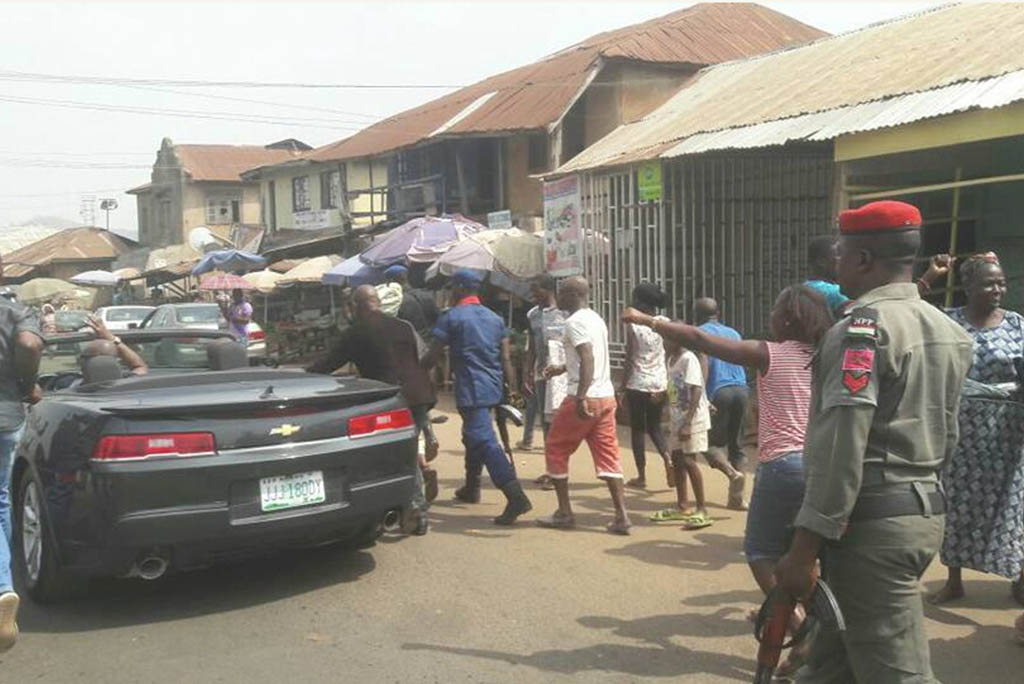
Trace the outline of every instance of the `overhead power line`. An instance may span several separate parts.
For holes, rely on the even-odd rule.
[[[220,81],[188,79],[137,78],[98,76],[66,75],[0,70],[0,80],[42,82],[123,85],[163,86],[182,87],[267,88],[310,89],[372,89],[376,90],[397,89],[453,89],[465,86],[457,84],[427,84],[341,83],[309,83],[287,82],[235,81]]]

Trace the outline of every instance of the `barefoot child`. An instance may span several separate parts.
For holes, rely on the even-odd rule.
[[[698,454],[707,452],[710,423],[709,403],[706,397],[700,361],[694,353],[673,340],[665,340],[668,372],[668,392],[670,416],[670,440],[671,460],[674,471],[674,484],[677,494],[677,507],[660,511],[650,517],[655,522],[680,521],[685,529],[698,529],[709,526],[712,522],[706,510],[702,475],[697,463]],[[687,498],[687,476],[693,487],[696,508],[689,508]]]

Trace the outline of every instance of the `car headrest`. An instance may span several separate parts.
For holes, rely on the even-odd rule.
[[[228,370],[247,367],[248,363],[247,351],[245,346],[232,340],[222,339],[210,342],[207,347],[208,366],[210,370],[217,371]]]
[[[117,380],[123,377],[121,366],[117,358],[106,355],[99,355],[84,359],[81,365],[82,369],[83,381],[87,384]]]

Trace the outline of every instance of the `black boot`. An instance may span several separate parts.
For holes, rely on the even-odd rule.
[[[525,494],[518,480],[513,480],[505,485],[501,488],[507,499],[507,504],[502,514],[493,519],[494,524],[504,526],[510,526],[514,524],[519,516],[533,509],[532,504]]]
[[[480,502],[481,496],[481,484],[479,475],[474,476],[467,473],[465,485],[457,490],[454,495],[456,499],[465,503],[470,503],[475,504]]]

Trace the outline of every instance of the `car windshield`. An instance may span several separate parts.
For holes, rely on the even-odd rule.
[[[84,311],[61,311],[56,313],[55,318],[56,327],[58,332],[74,332],[79,330],[86,326],[86,322],[88,317],[88,313]]]
[[[105,318],[109,322],[132,322],[141,321],[152,310],[144,307],[134,307],[132,308],[127,308],[107,309]]]
[[[178,322],[183,325],[194,324],[208,324],[212,323],[216,324],[220,323],[221,315],[219,307],[215,306],[204,306],[183,306],[178,308],[176,314]]]
[[[137,352],[145,360],[151,371],[170,370],[204,370],[208,368],[206,345],[219,338],[176,335],[138,340],[128,340],[124,342]],[[88,340],[83,341],[80,336],[74,336],[70,339],[61,340],[58,335],[47,340],[47,345],[40,363],[40,375],[79,371],[79,356],[84,345],[89,344]]]

